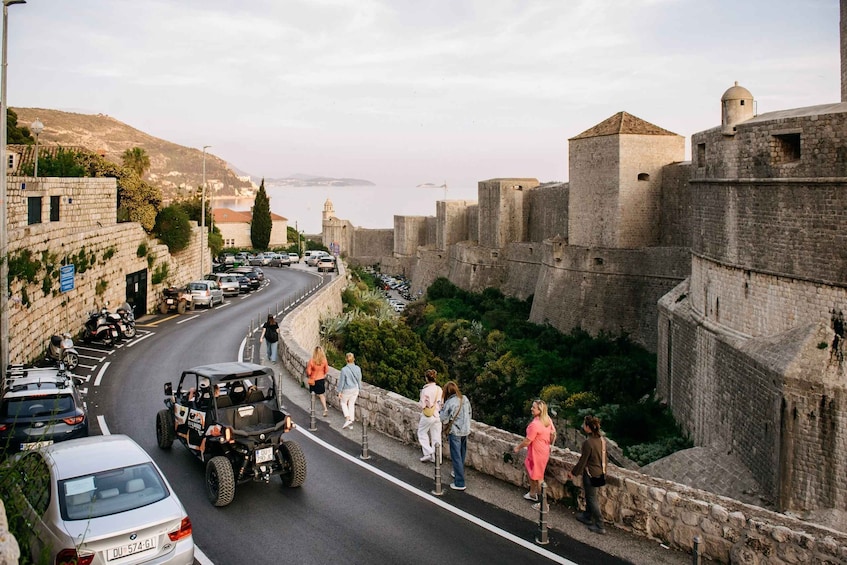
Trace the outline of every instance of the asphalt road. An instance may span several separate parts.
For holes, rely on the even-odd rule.
[[[210,310],[197,310],[181,315],[151,316],[139,321],[140,336],[96,362],[87,386],[90,417],[99,423],[101,433],[121,433],[131,436],[157,461],[190,514],[200,562],[224,564],[305,563],[626,563],[596,549],[551,531],[551,544],[542,547],[532,543],[537,524],[468,495],[445,500],[429,495],[432,483],[412,470],[383,458],[364,463],[353,455],[360,447],[336,429],[328,428],[309,434],[307,416],[298,406],[289,406],[300,428],[288,438],[301,444],[309,470],[303,487],[286,490],[275,476],[270,484],[254,483],[238,486],[234,502],[223,509],[212,506],[205,496],[204,467],[177,441],[170,450],[161,450],[156,443],[155,414],[164,407],[163,383],[177,382],[181,371],[197,365],[236,360],[249,329],[315,287],[320,280],[312,273],[296,269],[265,269],[269,283],[260,290]]]

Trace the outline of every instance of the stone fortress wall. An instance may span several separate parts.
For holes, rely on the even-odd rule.
[[[37,261],[42,265],[30,282],[17,277],[10,282],[9,317],[9,358],[12,363],[27,363],[43,355],[50,335],[61,331],[80,332],[90,312],[108,302],[112,311],[127,300],[127,275],[135,273],[145,278],[147,311],[153,311],[166,283],[181,284],[197,278],[200,271],[200,228],[193,222],[190,245],[185,250],[172,256],[167,247],[148,235],[138,223],[116,223],[116,182],[114,178],[51,178],[9,177],[8,188],[9,253],[12,260],[24,250],[31,252],[31,261]],[[59,268],[62,263],[74,263],[76,270],[74,289],[60,292]],[[149,278],[163,263],[168,266],[169,275],[162,284],[153,285]],[[36,204],[39,197],[41,201],[41,223],[29,223],[29,206]],[[138,256],[139,246],[146,245],[146,255]],[[207,248],[206,266],[211,266],[211,257]],[[83,262],[89,267],[80,273]],[[51,222],[51,206],[54,214]]]
[[[847,562],[847,534],[700,490],[610,465],[607,475],[607,486],[600,490],[601,509],[605,519],[621,529],[691,553],[695,536],[700,538],[700,557],[721,562],[742,564],[839,563]],[[320,319],[337,315],[342,310],[341,293],[347,283],[343,274],[314,294],[281,321],[280,359],[285,369],[301,382],[312,348],[318,344]],[[356,405],[357,419],[367,420],[368,426],[408,444],[415,444],[420,409],[417,402],[365,383]],[[474,421],[468,443],[467,466],[514,485],[526,486],[523,461],[519,456],[507,462],[502,455],[522,440],[520,436]],[[567,474],[578,461],[578,454],[554,446],[545,479],[551,499],[560,500],[568,496]],[[338,379],[339,370],[331,367],[327,378],[328,390],[332,390]],[[328,402],[337,407],[337,396],[327,393]],[[548,524],[554,528],[561,528],[555,521]]]
[[[570,182],[542,184],[527,178],[481,180],[478,203],[448,201],[437,204],[435,241],[409,230],[395,231],[395,252],[402,248],[402,272],[411,273],[413,292],[424,290],[438,275],[474,292],[493,285],[516,297],[534,297],[530,321],[550,324],[565,332],[579,326],[592,332],[623,330],[658,356],[657,392],[698,446],[722,446],[757,477],[766,496],[777,508],[796,512],[841,511],[847,506],[847,413],[843,343],[847,302],[847,101],[756,115],[753,95],[736,83],[722,96],[720,125],[692,136],[692,160],[684,162],[684,138],[622,111],[569,140]],[[842,75],[847,65],[847,30],[843,29],[847,0],[842,0]],[[410,265],[410,249],[417,250]]]

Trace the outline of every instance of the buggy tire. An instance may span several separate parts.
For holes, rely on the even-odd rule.
[[[209,460],[206,466],[206,484],[207,494],[210,501],[214,506],[221,507],[225,506],[231,503],[234,498],[235,492],[235,480],[232,466],[229,460],[224,456],[216,456]]]
[[[69,371],[73,371],[79,364],[79,358],[78,354],[72,351],[66,351],[62,358],[65,368]]]
[[[162,449],[169,449],[172,445],[175,439],[175,430],[173,413],[167,409],[162,409],[157,413],[156,420],[156,434],[158,447]]]
[[[284,441],[280,444],[279,451],[280,456],[282,459],[283,471],[280,476],[283,486],[293,488],[302,486],[306,479],[307,465],[305,456],[299,444],[292,441]]]
[[[190,311],[194,311],[195,309],[195,303],[193,300],[188,304],[187,305],[187,309]]]
[[[167,304],[166,302],[162,302],[159,306],[159,312],[162,314],[167,314],[169,309]]]
[[[180,314],[184,314],[186,310],[186,305],[185,301],[180,301],[178,302],[177,307],[177,313]]]

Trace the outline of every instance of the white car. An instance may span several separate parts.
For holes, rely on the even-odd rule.
[[[300,256],[296,253],[288,253],[290,261],[292,264],[301,262],[300,261]]]
[[[194,545],[191,522],[183,506],[157,466],[145,451],[130,438],[123,435],[108,435],[66,441],[20,454],[13,465],[13,472],[21,475],[15,484],[27,502],[23,509],[24,517],[33,527],[30,542],[33,562],[94,564],[154,562],[158,564],[192,565],[194,558]]]
[[[316,266],[318,272],[334,272],[336,269],[335,258],[331,256],[323,256],[318,259]]]

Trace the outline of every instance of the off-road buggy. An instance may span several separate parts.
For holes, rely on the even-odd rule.
[[[256,364],[235,362],[200,366],[184,371],[175,390],[170,382],[164,385],[166,409],[159,411],[156,420],[157,441],[160,448],[169,449],[177,438],[205,464],[206,486],[209,499],[215,506],[226,506],[234,499],[236,485],[250,481],[269,482],[272,475],[279,475],[284,486],[299,487],[304,483],[306,476],[306,459],[298,443],[282,439],[284,434],[295,427],[289,415],[278,409],[273,369]]]
[[[166,314],[170,311],[176,310],[178,314],[183,314],[187,310],[194,310],[194,306],[193,297],[190,290],[187,286],[181,287],[171,287],[163,288],[161,300],[158,307],[161,314]]]

